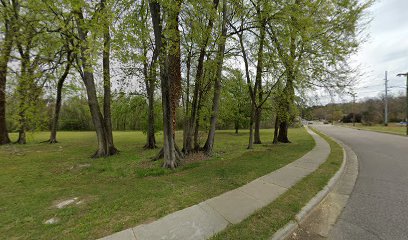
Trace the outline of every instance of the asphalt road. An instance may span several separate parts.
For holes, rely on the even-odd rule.
[[[329,235],[329,239],[363,240],[388,239],[397,240],[408,239],[408,138],[406,137],[333,126],[327,125],[313,125],[313,127],[326,134],[340,140],[353,149],[358,157],[359,165],[359,172],[356,184],[347,204]]]

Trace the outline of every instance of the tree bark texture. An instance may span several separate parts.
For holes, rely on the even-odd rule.
[[[260,136],[260,130],[261,120],[262,108],[257,108],[255,109],[254,120],[254,144],[262,144],[262,142]]]
[[[275,118],[274,129],[274,133],[273,144],[277,144],[278,142],[279,125],[279,119],[278,114]]]

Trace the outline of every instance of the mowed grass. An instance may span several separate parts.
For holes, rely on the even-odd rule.
[[[256,239],[269,239],[278,230],[287,224],[289,221],[294,220],[296,214],[320,191],[324,188],[330,179],[337,171],[341,166],[343,158],[343,152],[341,146],[329,138],[319,133],[317,133],[330,143],[331,152],[327,160],[314,172],[306,177],[295,185],[269,205],[261,209],[240,223],[235,225],[230,225],[227,229],[213,237],[212,240],[230,240],[243,239],[247,240]]]
[[[248,132],[235,134],[231,131],[217,131],[214,157],[201,161],[199,156],[186,163],[175,171],[167,170],[160,167],[162,162],[151,162],[150,158],[156,155],[159,150],[143,150],[146,136],[139,132],[114,132],[116,146],[122,151],[119,155],[107,158],[95,159],[88,158],[96,149],[96,138],[94,132],[61,132],[57,135],[60,143],[52,145],[40,142],[48,138],[48,133],[42,132],[28,135],[29,144],[23,146],[17,145],[0,146],[0,239],[95,239],[140,224],[149,222],[175,211],[188,207],[232,189],[236,188],[254,179],[277,169],[297,159],[312,149],[315,143],[303,128],[289,130],[291,144],[272,145],[273,130],[262,130],[262,138],[265,144],[256,146],[254,150],[247,150]],[[55,208],[55,202],[77,197],[83,202],[60,209]],[[53,217],[60,218],[60,223],[47,225],[43,222]],[[179,145],[181,145],[181,133],[177,133]],[[158,146],[163,135],[157,134]],[[14,140],[17,135],[11,135]]]
[[[344,126],[350,127],[352,128],[366,130],[379,132],[395,134],[400,135],[406,135],[406,127],[397,123],[389,123],[388,126],[380,125],[380,124],[369,126],[362,125],[361,123],[356,123],[354,127],[353,126],[352,124],[341,124]]]

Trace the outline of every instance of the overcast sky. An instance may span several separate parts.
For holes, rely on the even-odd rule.
[[[403,72],[408,72],[408,0],[377,0],[375,4],[369,9],[369,15],[372,19],[366,30],[369,35],[368,39],[361,47],[357,55],[353,57],[353,65],[360,66],[360,71],[365,74],[360,78],[358,83],[354,88],[357,95],[357,99],[363,99],[367,97],[375,97],[384,92],[384,72],[388,71],[389,86],[393,87],[388,90],[392,93],[396,93],[405,92],[405,78],[401,77],[396,77],[396,74]],[[350,97],[336,97],[335,102],[350,100]],[[321,98],[322,103],[327,101],[327,98]]]

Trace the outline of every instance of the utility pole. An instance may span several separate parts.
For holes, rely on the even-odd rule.
[[[405,76],[406,78],[406,116],[405,120],[406,130],[406,134],[408,137],[408,73],[402,73],[397,75],[398,77],[401,76]]]
[[[355,119],[356,121],[355,117],[355,113],[354,108],[356,97],[356,93],[352,92],[350,93],[353,98],[352,107],[352,112],[353,116],[352,121],[354,127],[355,125]]]
[[[385,101],[384,118],[384,126],[388,126],[388,86],[387,71],[385,71],[385,98],[384,102]]]

